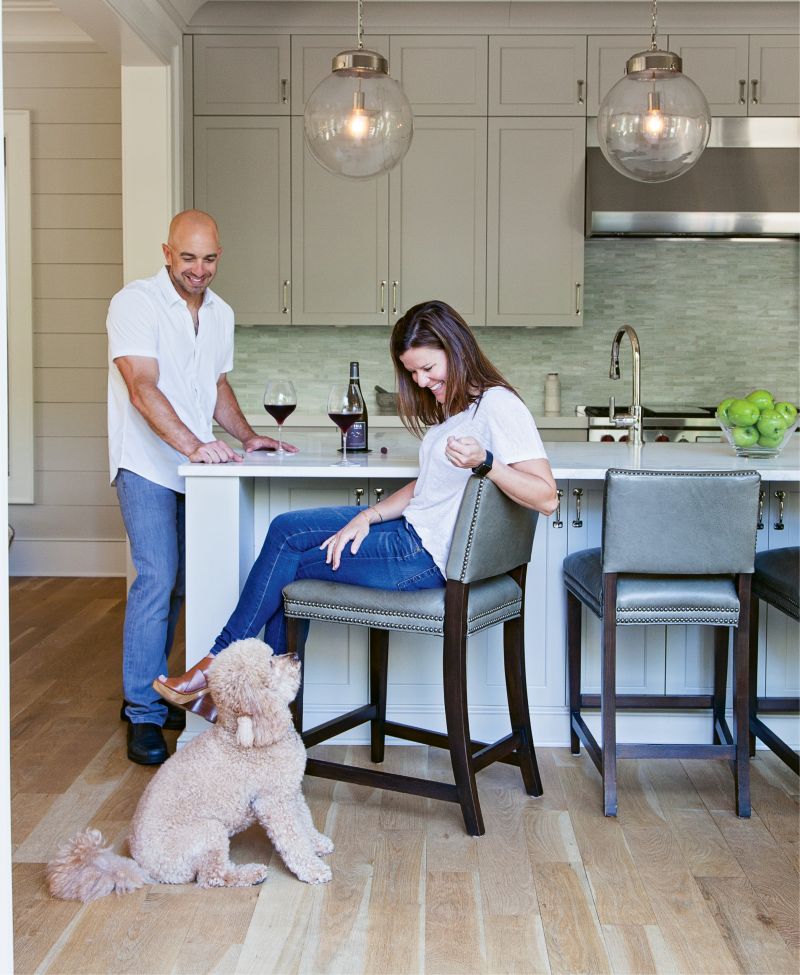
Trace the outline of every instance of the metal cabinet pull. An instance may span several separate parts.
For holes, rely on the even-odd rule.
[[[584,104],[583,88],[584,84],[584,80],[577,80],[577,104]]]
[[[738,103],[742,105],[746,104],[746,79],[740,79],[738,83],[739,83],[739,96]]]
[[[398,301],[397,303],[399,281],[395,280],[392,283],[392,315],[397,315],[398,311]]]
[[[786,492],[782,490],[775,491],[775,496],[779,502],[778,520],[773,525],[774,529],[778,531],[783,531],[785,527],[783,519],[784,519],[784,505],[786,494]]]
[[[576,282],[575,289],[576,301],[575,312],[576,316],[581,314],[581,284],[578,282]]]
[[[376,503],[380,502],[384,493],[384,489],[381,487],[379,487],[374,490],[376,501]]]
[[[581,507],[583,490],[580,488],[575,488],[572,493],[575,498],[575,517],[572,522],[572,527],[579,528],[583,526],[583,522],[581,518]]]
[[[759,104],[758,91],[758,79],[751,79],[751,104]]]
[[[563,527],[563,522],[561,519],[561,500],[564,493],[562,489],[557,489],[557,493],[558,505],[554,516],[554,520],[552,523],[553,527],[559,529]]]
[[[283,78],[285,79],[281,79],[280,85],[281,95],[281,102],[284,104],[288,102],[288,79]]]
[[[763,515],[764,503],[766,495],[766,491],[762,488],[759,493],[758,513],[757,530],[763,530],[764,528]]]
[[[283,281],[283,296],[282,313],[286,315],[289,311],[289,290],[290,282],[288,279]]]
[[[356,505],[359,506],[361,505],[362,499],[364,492],[364,488],[355,488],[355,495]]]
[[[386,310],[385,305],[386,287],[387,283],[384,279],[380,283],[380,313],[383,314]]]

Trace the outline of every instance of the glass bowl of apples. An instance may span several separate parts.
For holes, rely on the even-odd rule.
[[[725,437],[739,457],[770,458],[778,456],[797,428],[799,420],[797,406],[787,401],[776,401],[769,391],[759,388],[741,398],[725,398],[716,409],[716,417]]]

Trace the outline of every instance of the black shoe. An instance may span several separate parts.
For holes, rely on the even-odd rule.
[[[162,731],[158,725],[150,723],[129,723],[127,731],[127,755],[130,760],[141,765],[153,765],[160,764],[166,761],[169,755]]]
[[[184,710],[167,702],[163,702],[167,704],[168,713],[162,728],[166,730],[176,730],[181,731],[185,729],[186,723],[186,718]],[[126,711],[127,702],[123,700],[120,711],[120,720],[130,722],[130,718],[127,716]]]

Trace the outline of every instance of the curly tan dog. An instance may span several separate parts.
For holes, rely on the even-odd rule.
[[[208,672],[209,685],[219,713],[217,724],[178,751],[159,769],[141,797],[131,825],[129,845],[133,860],[111,853],[98,830],[86,830],[68,842],[46,869],[50,891],[56,897],[88,901],[112,892],[125,893],[150,882],[196,883],[201,887],[246,886],[264,882],[268,866],[258,863],[236,865],[229,858],[229,838],[258,821],[290,871],[307,883],[323,883],[331,880],[331,870],[319,856],[332,852],[333,842],[315,829],[301,789],[307,753],[292,724],[289,706],[300,685],[300,665],[295,657],[274,654],[264,642],[252,639],[236,642],[221,652]]]

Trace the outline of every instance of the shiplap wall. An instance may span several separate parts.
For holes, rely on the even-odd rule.
[[[52,42],[22,44],[12,41],[4,43],[3,74],[6,107],[31,111],[35,442],[35,504],[10,506],[9,518],[17,533],[9,555],[11,574],[119,575],[125,572],[124,532],[114,490],[109,486],[106,432],[106,349],[105,318],[109,300],[122,285],[120,66],[93,45]]]

